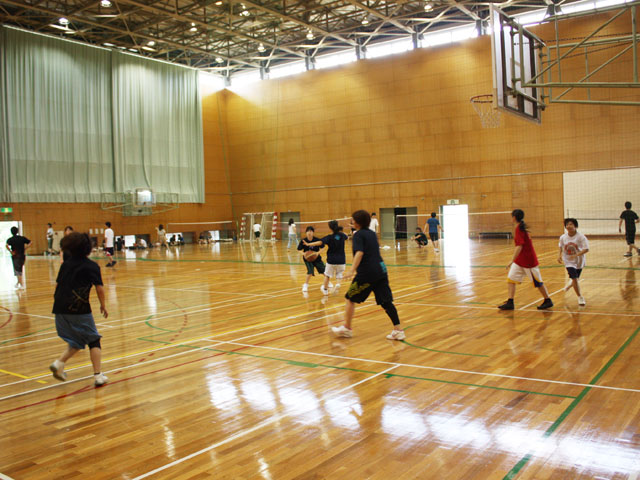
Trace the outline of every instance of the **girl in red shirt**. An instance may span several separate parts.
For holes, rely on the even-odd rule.
[[[537,307],[540,311],[546,309],[553,307],[553,303],[550,298],[547,290],[542,281],[538,265],[538,260],[529,233],[528,227],[523,220],[524,216],[524,212],[519,209],[512,210],[512,220],[515,226],[514,238],[516,247],[511,261],[507,267],[509,271],[508,276],[508,293],[509,297],[507,301],[498,307],[501,310],[513,310],[516,285],[522,282],[526,278],[531,279],[535,287],[538,288],[544,299],[543,303]]]

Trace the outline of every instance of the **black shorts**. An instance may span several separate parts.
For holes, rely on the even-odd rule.
[[[439,240],[439,236],[438,232],[429,232],[429,235],[432,242],[438,241]]]
[[[314,276],[314,266],[318,273],[320,274],[324,274],[325,270],[325,265],[322,260],[322,259],[319,255],[318,258],[312,262],[308,262],[307,260],[304,260],[305,265],[307,269],[307,274],[310,275]]]
[[[18,254],[16,255],[12,255],[12,260],[14,272],[15,277],[16,276],[21,276],[23,273],[23,267],[26,259],[25,255],[22,255]]]
[[[632,245],[635,243],[635,239],[636,231],[627,231],[625,235],[626,237],[626,241],[628,245]]]
[[[260,237],[260,233],[262,232],[259,231],[254,231],[255,238],[259,238]]]
[[[354,303],[362,303],[367,299],[371,292],[373,292],[375,296],[377,305],[380,305],[393,302],[393,296],[389,285],[388,276],[386,275],[374,281],[370,281],[360,278],[356,275],[345,295],[346,299]]]
[[[577,279],[580,277],[582,270],[583,269],[577,269],[573,267],[566,267],[567,272],[569,276],[569,278],[573,279]]]
[[[114,248],[112,247],[105,247],[104,250],[105,254],[113,256],[114,254]]]
[[[423,238],[419,238],[421,239],[416,239],[416,242],[420,245],[426,245],[428,244],[428,240]]]

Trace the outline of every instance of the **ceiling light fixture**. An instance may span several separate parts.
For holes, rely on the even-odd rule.
[[[141,48],[146,51],[153,52],[157,51],[156,50],[148,46],[142,46]]]
[[[108,0],[101,0],[100,5],[104,8],[110,8],[112,6],[112,2]]]
[[[107,42],[103,43],[103,46],[111,47],[115,47],[115,45],[111,43]]]
[[[192,32],[196,32],[197,30],[197,26],[196,28],[195,23],[192,22],[191,25],[190,31]]]
[[[258,47],[258,51],[260,52],[264,52],[265,50],[265,45],[264,47],[263,43],[260,43]]]
[[[314,35],[312,31],[310,30],[308,30],[308,32],[306,36],[306,37],[308,40],[312,40],[314,39]]]
[[[432,11],[434,7],[433,6],[432,4],[428,2],[428,3],[425,4],[424,9],[427,13],[428,12]]]
[[[366,18],[364,18],[361,22],[362,25],[367,25],[369,24],[369,20]]]
[[[64,17],[60,17],[62,18],[59,18],[58,23],[59,23],[64,26],[68,25],[70,23],[68,19]]]
[[[215,61],[218,63],[223,63],[224,60],[220,57],[216,57]]]
[[[224,3],[220,0],[219,0],[215,2],[215,5],[220,6]]]
[[[156,42],[152,40],[148,42],[147,45],[151,47],[153,47],[154,46]]]
[[[138,50],[134,48],[129,48],[129,51],[134,52],[138,52]]]

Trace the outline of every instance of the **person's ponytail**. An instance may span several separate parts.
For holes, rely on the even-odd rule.
[[[524,211],[520,209],[514,209],[512,212],[512,216],[515,218],[518,223],[518,227],[521,231],[525,233],[529,232],[529,228],[528,226],[524,221]]]

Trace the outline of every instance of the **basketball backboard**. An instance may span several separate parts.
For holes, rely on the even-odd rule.
[[[492,4],[490,10],[492,61],[493,73],[494,98],[495,106],[500,109],[537,123],[541,123],[541,112],[544,107],[542,101],[540,89],[533,87],[540,64],[539,53],[544,45],[543,41]]]

